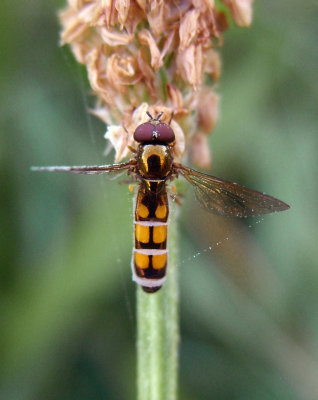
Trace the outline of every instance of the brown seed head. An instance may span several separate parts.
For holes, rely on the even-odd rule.
[[[154,115],[163,112],[162,121],[168,124],[173,113],[171,124],[176,136],[176,143],[173,148],[175,159],[180,160],[189,150],[188,145],[194,146],[191,152],[192,161],[203,167],[209,165],[210,159],[206,135],[213,130],[217,119],[218,99],[213,86],[219,78],[221,69],[220,57],[216,47],[222,44],[222,33],[227,27],[226,17],[213,0],[186,0],[179,2],[172,0],[68,0],[68,6],[59,14],[62,27],[61,44],[69,44],[78,62],[86,65],[90,84],[97,99],[97,106],[91,112],[105,122],[108,126],[105,136],[116,150],[116,162],[130,156],[129,146],[134,146],[133,133],[137,126],[148,120],[147,111]],[[223,0],[237,25],[248,26],[252,18],[251,0]],[[205,86],[208,76],[213,85]]]

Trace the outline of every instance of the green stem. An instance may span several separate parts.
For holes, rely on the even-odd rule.
[[[146,294],[139,286],[137,292],[137,362],[137,400],[177,400],[178,358],[179,329],[178,308],[177,257],[177,238],[176,219],[170,221],[169,230],[169,261],[167,281],[159,291],[153,294]]]

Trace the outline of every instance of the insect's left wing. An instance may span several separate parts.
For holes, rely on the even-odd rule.
[[[126,170],[132,170],[135,164],[134,159],[125,163],[113,164],[109,165],[91,166],[58,166],[36,167],[31,167],[31,171],[37,171],[58,172],[65,172],[79,174],[90,174],[88,175],[98,174],[122,172]]]
[[[246,188],[235,183],[228,182],[215,177],[204,174],[178,164],[175,166],[177,172],[182,174],[186,180],[194,186],[196,196],[205,209],[215,214],[225,216],[242,217],[255,216],[274,212],[286,210],[290,208],[287,204],[275,198],[257,191]]]

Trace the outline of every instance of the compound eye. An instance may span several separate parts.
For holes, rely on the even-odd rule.
[[[153,134],[155,127],[152,123],[148,122],[142,124],[137,127],[134,133],[134,140],[141,143],[145,142],[149,142],[153,140]]]
[[[160,123],[155,126],[155,130],[157,134],[157,136],[156,140],[161,142],[170,143],[174,141],[175,139],[175,135],[173,130],[170,126],[170,125],[164,123]]]

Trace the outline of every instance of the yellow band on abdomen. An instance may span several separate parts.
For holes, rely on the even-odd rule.
[[[167,237],[167,226],[161,225],[163,226],[154,226],[153,229],[153,242],[156,243],[161,243],[165,241]]]
[[[134,254],[134,258],[136,266],[141,269],[145,269],[149,267],[149,256],[144,254],[138,253],[140,252],[135,252]]]
[[[138,224],[135,224],[135,236],[138,241],[144,243],[149,243],[150,237],[150,228],[151,227]]]
[[[167,262],[167,254],[162,254],[160,255],[153,255],[152,258],[152,267],[155,269],[161,269],[165,267]]]

